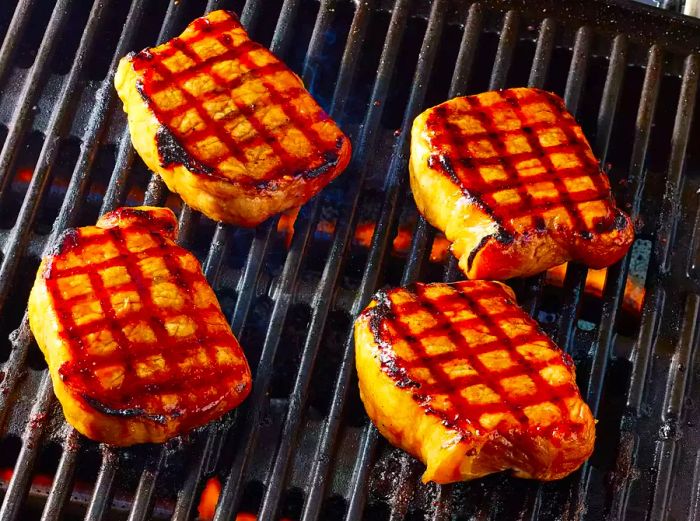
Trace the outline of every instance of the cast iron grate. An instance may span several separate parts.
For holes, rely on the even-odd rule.
[[[214,475],[224,483],[215,520],[231,520],[235,512],[254,512],[261,519],[422,519],[695,518],[700,510],[700,427],[692,420],[700,413],[696,323],[700,312],[700,199],[699,129],[694,117],[698,89],[700,22],[623,1],[423,0],[282,0],[214,1],[22,0],[0,4],[0,314],[0,421],[0,481],[4,495],[0,519],[189,519],[197,516],[197,503],[206,480]],[[368,423],[356,391],[350,331],[353,318],[379,285],[457,278],[454,260],[432,255],[441,241],[417,214],[405,182],[410,121],[422,108],[456,95],[516,85],[539,86],[559,92],[576,115],[609,173],[618,200],[635,218],[639,235],[631,254],[609,270],[601,296],[585,293],[586,268],[570,264],[561,287],[550,286],[544,276],[513,282],[520,301],[577,361],[579,384],[600,421],[596,453],[580,472],[558,483],[539,484],[496,475],[477,482],[443,487],[419,484],[420,464],[385,443]],[[42,252],[65,227],[92,224],[99,214],[120,204],[166,204],[180,213],[180,241],[197,253],[256,372],[254,390],[244,406],[221,422],[165,445],[118,450],[95,445],[66,426],[53,396],[43,360],[26,327],[26,299]],[[236,10],[253,37],[268,45],[298,71],[323,105],[350,135],[356,151],[350,169],[293,218],[274,219],[253,231],[218,225],[192,212],[153,178],[133,152],[112,84],[115,62],[127,52],[172,37],[197,15],[223,6]],[[641,314],[623,306],[627,282],[634,281],[645,290]]]

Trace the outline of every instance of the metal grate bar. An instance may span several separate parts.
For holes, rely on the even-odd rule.
[[[59,0],[55,6],[33,64],[25,80],[19,98],[21,102],[17,104],[9,127],[9,131],[0,153],[0,200],[4,197],[6,188],[11,175],[12,165],[28,125],[31,119],[31,111],[49,68],[50,61],[56,48],[59,35],[68,17],[69,7],[73,0]]]
[[[73,429],[69,429],[62,447],[62,453],[42,515],[41,521],[49,521],[61,518],[62,512],[70,494],[71,488],[69,485],[72,481],[75,471],[77,457],[79,450],[79,434]]]
[[[24,33],[36,0],[21,0],[17,5],[0,49],[0,81],[2,81],[6,74],[11,61],[13,52],[17,49],[20,39]]]
[[[153,505],[155,485],[164,465],[166,457],[166,449],[161,450],[154,464],[146,467],[142,473],[136,492],[134,496],[131,510],[128,517],[128,521],[146,521],[149,517]]]
[[[554,47],[554,40],[556,33],[556,22],[551,18],[545,18],[540,25],[533,62],[528,82],[529,87],[543,88],[547,75],[552,54]]]
[[[519,15],[517,11],[511,10],[506,13],[503,23],[489,86],[489,90],[497,90],[505,87],[508,73],[516,44],[517,44],[519,23]]]
[[[689,377],[687,368],[691,367],[690,362],[697,346],[696,325],[700,317],[700,296],[692,294],[687,298],[684,313],[684,319],[681,327],[679,340],[667,375],[666,390],[661,417],[663,423],[661,429],[671,434],[661,438],[656,444],[655,465],[656,473],[652,503],[648,513],[648,519],[664,519],[668,516],[667,507],[673,480],[673,472],[677,443],[677,437],[673,434],[677,432]]]
[[[102,463],[97,478],[93,492],[85,517],[85,521],[98,521],[103,518],[110,504],[113,493],[113,488],[117,470],[119,466],[119,455],[114,449],[104,446],[102,448]]]
[[[474,2],[469,9],[457,59],[457,67],[454,71],[451,84],[449,97],[461,96],[467,94],[469,77],[471,73],[476,49],[478,45],[479,37],[482,31],[483,21],[483,10],[480,3]],[[450,253],[445,268],[444,280],[448,282],[456,280],[460,277],[461,272],[458,266],[458,262],[455,256]]]
[[[674,225],[680,210],[680,197],[681,181],[684,168],[685,158],[694,111],[698,86],[698,75],[700,71],[699,59],[695,54],[686,58],[677,114],[673,129],[668,170],[668,181],[661,215],[662,223],[657,232],[658,237],[662,240],[657,240],[655,245],[661,270],[665,273],[669,268],[671,243]]]
[[[43,376],[36,400],[32,409],[22,437],[22,447],[18,456],[16,466],[4,497],[0,513],[0,519],[10,521],[18,519],[23,501],[29,487],[33,468],[39,453],[38,449],[48,417],[45,412],[49,407],[52,396],[51,380],[47,371]]]
[[[319,10],[302,68],[302,77],[308,90],[313,93],[316,89],[317,79],[317,69],[322,59],[322,51],[326,41],[326,35],[333,31],[332,24],[335,16],[336,4],[336,0],[320,0]]]
[[[471,73],[476,49],[478,45],[478,40],[482,30],[483,20],[483,10],[480,3],[474,2],[469,8],[465,25],[456,62],[456,67],[453,74],[448,97],[452,98],[466,94],[469,77]]]
[[[405,518],[408,511],[409,503],[415,492],[417,475],[416,460],[405,451],[400,458],[400,469],[396,481],[391,510],[389,520],[399,521]],[[429,226],[426,220],[421,216],[418,221],[401,281],[401,286],[406,286],[416,282],[429,251],[427,247],[430,238],[434,235],[434,231]],[[362,506],[364,506],[367,490],[363,484],[367,481],[371,467],[372,460],[368,460],[364,469],[358,465],[355,474],[364,473],[362,481],[357,480],[353,482],[353,492],[351,500],[358,490],[363,494]],[[368,441],[375,445],[379,440],[379,432],[370,420],[366,428],[366,436]],[[373,448],[367,452],[373,454]],[[361,509],[357,509],[358,514]]]
[[[646,377],[659,321],[663,315],[665,304],[663,289],[656,283],[656,279],[652,278],[652,286],[647,294],[638,337],[632,355],[632,367],[627,397],[626,410],[621,419],[621,433],[613,479],[618,492],[613,495],[607,508],[611,516],[622,519],[626,508],[630,482],[630,475],[628,467],[633,458],[633,453],[636,449],[636,441],[630,433],[630,419],[639,416],[647,377]],[[654,45],[649,50],[646,70],[635,127],[636,131],[630,165],[629,178],[635,180],[632,206],[630,214],[633,220],[638,216],[641,202],[641,193],[644,183],[645,173],[643,166],[658,97],[663,59],[663,55],[659,47]]]

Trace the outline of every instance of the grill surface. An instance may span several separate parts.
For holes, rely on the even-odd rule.
[[[215,520],[230,520],[237,511],[257,512],[260,519],[553,519],[558,518],[695,519],[700,510],[700,414],[696,324],[700,317],[700,158],[693,144],[700,138],[694,119],[698,89],[700,22],[623,1],[492,0],[488,2],[399,0],[250,0],[246,2],[74,0],[22,0],[0,4],[0,243],[3,247],[0,268],[0,417],[3,427],[0,467],[4,495],[0,519],[189,519],[197,516],[196,504],[207,477],[218,476],[224,484]],[[459,277],[454,259],[436,263],[429,255],[436,234],[417,214],[406,183],[410,123],[423,108],[453,96],[509,86],[539,86],[559,93],[579,120],[609,174],[618,203],[630,213],[639,230],[635,246],[623,261],[609,269],[602,298],[584,293],[585,267],[570,264],[562,288],[547,285],[544,276],[512,282],[521,303],[577,362],[580,388],[599,421],[596,453],[580,471],[561,482],[542,484],[496,475],[473,483],[442,487],[419,484],[421,464],[385,443],[368,423],[357,394],[350,324],[377,287],[415,281],[453,280]],[[87,441],[65,424],[52,392],[44,361],[28,330],[25,311],[29,288],[42,253],[65,227],[93,224],[98,215],[119,205],[166,204],[180,213],[180,242],[198,255],[255,372],[253,393],[242,407],[221,422],[165,445],[116,450]],[[220,6],[236,10],[250,33],[291,65],[353,140],[355,155],[348,171],[300,211],[289,245],[288,219],[273,219],[253,231],[218,225],[189,210],[149,173],[134,153],[112,83],[116,61],[127,52],[170,39],[195,17]],[[640,316],[622,309],[627,279],[645,284],[645,298]],[[397,243],[410,238],[406,253]]]

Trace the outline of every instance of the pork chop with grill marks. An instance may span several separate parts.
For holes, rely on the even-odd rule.
[[[581,129],[556,95],[536,89],[517,88],[456,98],[429,109],[415,119],[412,130],[410,169],[411,188],[419,211],[452,242],[452,251],[459,260],[459,266],[470,279],[501,279],[531,275],[571,260],[582,262],[595,269],[614,264],[626,253],[635,236],[629,217],[615,206],[607,176],[600,168]]]
[[[42,260],[29,300],[29,323],[39,346],[46,357],[56,396],[62,405],[66,419],[81,433],[95,440],[121,446],[147,442],[160,442],[217,418],[240,403],[251,390],[251,375],[246,359],[223,314],[214,293],[204,277],[198,259],[174,242],[177,221],[170,209],[142,207],[120,209],[102,216],[96,225],[69,230],[60,237],[53,251]]]
[[[428,466],[422,480],[444,483],[466,480],[509,469],[517,476],[545,480],[562,478],[579,467],[592,453],[595,435],[595,422],[575,383],[575,371],[572,360],[553,343],[515,302],[512,290],[500,282],[484,281],[464,281],[451,284],[423,284],[379,292],[355,323],[356,362],[361,397],[370,418],[390,442],[414,455]]]
[[[348,139],[305,89],[301,79],[267,49],[250,39],[234,14],[226,11],[215,11],[192,22],[181,35],[159,46],[129,55],[121,60],[115,76],[115,85],[127,113],[132,142],[148,167],[162,177],[169,189],[179,194],[186,203],[213,219],[245,226],[255,226],[272,215],[303,204],[344,170],[350,159],[351,147]]]

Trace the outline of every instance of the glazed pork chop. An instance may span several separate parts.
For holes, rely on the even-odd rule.
[[[102,216],[96,225],[66,231],[59,239],[54,249],[41,263],[29,300],[29,321],[31,329],[47,361],[56,396],[62,405],[66,419],[81,433],[95,440],[119,446],[148,442],[160,442],[217,418],[238,405],[251,390],[251,374],[245,357],[225,318],[196,258],[173,242],[177,221],[169,209],[142,207],[120,209]]]
[[[215,11],[192,22],[181,35],[157,47],[133,53],[122,59],[115,76],[115,86],[126,110],[133,145],[149,168],[161,176],[170,190],[178,193],[186,203],[213,219],[239,225],[255,226],[274,214],[302,205],[344,170],[350,159],[351,147],[348,139],[305,89],[301,79],[267,49],[250,39],[234,14],[226,11]]]
[[[571,260],[583,262],[594,269],[614,264],[626,253],[635,236],[629,217],[615,206],[607,176],[600,168],[581,129],[556,95],[532,88],[517,88],[456,98],[429,109],[416,118],[412,127],[410,181],[417,207],[430,223],[444,232],[463,272],[470,278],[499,280],[534,274]]]
[[[422,480],[446,483],[472,479],[503,470],[510,470],[519,477],[549,480],[562,478],[579,467],[592,453],[595,435],[595,420],[576,387],[573,361],[553,343],[515,302],[512,290],[500,282],[482,281],[465,281],[452,284],[417,284],[413,287],[380,291],[355,322],[356,363],[361,397],[369,416],[383,435],[393,444],[409,452],[428,465]]]

